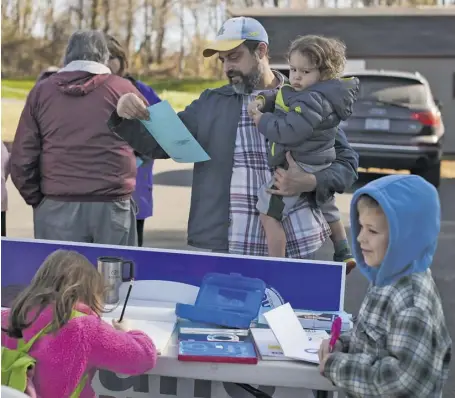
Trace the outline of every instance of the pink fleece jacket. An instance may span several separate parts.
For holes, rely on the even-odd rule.
[[[92,398],[96,396],[91,386],[91,381],[97,369],[104,369],[123,374],[132,375],[144,374],[155,366],[157,358],[157,351],[151,339],[145,333],[138,331],[123,332],[117,330],[99,318],[86,305],[78,305],[76,309],[89,315],[72,319],[54,335],[45,335],[35,342],[28,354],[37,360],[33,382],[39,398],[58,398],[69,397],[85,373],[89,372],[89,379],[80,397],[85,398]],[[23,332],[25,341],[27,341],[47,325],[52,319],[52,309],[48,308],[43,311],[35,322]],[[8,336],[2,331],[1,336],[2,345],[13,350],[17,345],[17,340]],[[2,328],[8,324],[9,309],[1,313]]]
[[[1,211],[7,211],[8,203],[7,196],[6,181],[9,175],[10,169],[10,155],[6,146],[2,140],[1,142],[1,168],[2,166],[1,173]]]

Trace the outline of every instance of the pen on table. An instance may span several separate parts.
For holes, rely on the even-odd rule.
[[[330,352],[333,352],[333,350],[337,341],[340,336],[341,332],[342,321],[341,317],[336,317],[332,324],[331,330],[331,334],[329,346]]]
[[[130,283],[125,300],[121,314],[118,323],[122,322],[126,307],[132,288],[134,280],[133,277],[130,281]]]

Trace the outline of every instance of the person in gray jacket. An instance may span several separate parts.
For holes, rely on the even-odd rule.
[[[267,162],[267,148],[265,139],[257,130],[252,119],[248,116],[247,107],[261,90],[275,92],[287,82],[284,76],[270,68],[268,57],[268,36],[263,26],[254,18],[239,17],[226,20],[213,43],[208,44],[203,53],[207,57],[218,55],[230,83],[220,88],[206,90],[184,110],[178,114],[184,124],[206,151],[212,159],[194,165],[190,213],[188,224],[188,245],[202,249],[244,255],[264,256],[268,254],[265,236],[256,207],[258,189],[270,178],[272,173]],[[288,171],[278,168],[275,172],[275,184],[278,195],[289,196],[304,193],[292,212],[283,223],[287,238],[287,256],[293,258],[313,258],[316,251],[330,235],[330,229],[317,205],[324,202],[335,192],[341,192],[350,187],[357,178],[358,156],[347,143],[344,133],[339,129],[335,142],[336,158],[330,167],[313,174],[307,173],[291,161]],[[169,157],[137,119],[149,119],[148,105],[135,94],[125,94],[119,101],[108,123],[112,131],[129,143],[135,150],[145,156],[156,159]]]
[[[290,85],[284,85],[275,96],[260,93],[247,109],[255,122],[259,131],[268,141],[268,158],[270,167],[274,168],[278,167],[287,168],[286,153],[289,152],[303,170],[312,174],[328,168],[336,158],[336,152],[334,146],[338,126],[341,120],[346,120],[350,115],[359,90],[359,80],[356,78],[340,79],[346,61],[345,45],[336,39],[309,35],[299,37],[291,43],[288,55],[290,66]],[[261,214],[260,218],[266,234],[270,257],[285,257],[286,239],[282,222],[299,200],[299,196],[287,197],[269,193],[269,189],[274,187],[272,178],[259,189],[257,208]],[[334,260],[347,262],[348,273],[355,265],[338,209],[333,196],[321,205],[321,209],[331,229],[331,236],[335,250]]]

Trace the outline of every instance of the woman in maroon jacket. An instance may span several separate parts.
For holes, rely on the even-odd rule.
[[[132,198],[136,183],[136,159],[130,146],[112,133],[106,124],[121,95],[133,92],[143,97],[131,82],[113,74],[106,65],[109,59],[109,52],[104,34],[96,31],[80,31],[73,34],[69,41],[64,60],[64,67],[49,77],[38,82],[29,94],[21,116],[13,144],[11,158],[11,178],[26,203],[34,208],[34,226],[35,238],[57,240],[133,246],[137,245],[136,219],[136,207]]]

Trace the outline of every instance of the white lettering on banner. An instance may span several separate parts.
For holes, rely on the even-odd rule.
[[[98,398],[169,398],[173,397],[182,398],[252,398],[252,395],[232,383],[212,382],[210,381],[149,375],[131,376],[133,377],[118,375],[108,371],[100,370],[93,379],[92,386]],[[313,398],[314,396],[312,391],[304,389],[264,386],[259,386],[255,385],[254,387],[258,388],[274,398]]]
[[[261,305],[265,308],[275,308],[285,303],[282,297],[277,290],[270,286],[267,286],[266,290],[265,290]]]

